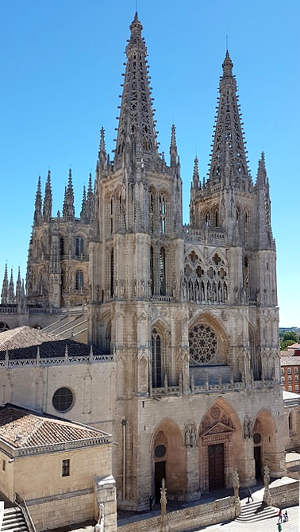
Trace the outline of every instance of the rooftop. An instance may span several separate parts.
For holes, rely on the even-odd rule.
[[[281,367],[285,366],[289,366],[291,365],[296,366],[300,366],[300,357],[298,356],[286,355],[288,356],[281,357]]]
[[[39,346],[40,358],[47,358],[64,357],[67,344],[68,348],[68,353],[70,356],[89,355],[90,347],[86,344],[80,343],[70,339],[59,340],[49,333],[27,326],[22,326],[0,333],[0,360],[5,358],[5,352],[8,351],[10,359],[27,359],[36,358],[37,354],[37,347]],[[94,354],[101,354],[99,350],[93,346]]]
[[[102,443],[110,443],[111,439],[110,435],[100,430],[84,425],[28,410],[12,405],[8,404],[0,408],[0,447],[6,444],[12,451],[25,450],[29,450],[20,454],[35,454],[56,450],[55,447],[67,444],[67,449]]]

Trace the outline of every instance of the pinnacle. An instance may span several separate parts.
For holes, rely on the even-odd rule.
[[[230,57],[228,50],[226,50],[226,53],[224,61],[222,65],[223,69],[223,72],[224,76],[232,76],[232,73],[233,63]]]

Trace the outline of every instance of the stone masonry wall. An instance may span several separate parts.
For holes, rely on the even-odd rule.
[[[167,514],[169,530],[173,532],[182,532],[201,526],[206,526],[227,520],[231,520],[235,518],[235,510],[234,497],[226,497],[226,498],[206,504],[202,504],[171,512]],[[161,516],[159,515],[152,518],[129,523],[118,527],[118,531],[123,532],[161,532]]]

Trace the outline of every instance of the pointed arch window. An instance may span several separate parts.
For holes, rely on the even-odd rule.
[[[159,265],[160,271],[160,295],[165,296],[166,294],[166,261],[165,248],[162,247],[160,250],[160,261]]]
[[[110,231],[112,235],[113,232],[113,200],[111,197],[110,206]]]
[[[161,337],[155,327],[152,332],[152,387],[162,387],[162,342]]]
[[[84,285],[83,271],[79,270],[77,272],[76,270],[75,285],[75,289],[78,290],[82,290]]]
[[[114,295],[114,249],[112,248],[110,256],[110,296],[113,297]]]
[[[77,237],[79,236],[75,237],[75,255],[76,257],[80,257],[83,255],[84,251],[84,241],[82,237]]]
[[[160,219],[161,233],[164,234],[166,233],[166,200],[163,194],[160,197]]]
[[[154,199],[154,195],[151,191],[150,196],[150,216],[150,230],[153,234],[154,228],[154,206],[155,204]]]
[[[153,248],[151,245],[150,250],[150,272],[151,290],[151,295],[155,294],[154,293],[154,255]]]

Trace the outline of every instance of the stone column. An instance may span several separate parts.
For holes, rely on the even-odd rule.
[[[192,501],[200,499],[201,493],[199,487],[199,450],[197,446],[192,448],[188,447],[187,450],[187,484],[186,501]]]
[[[263,500],[264,502],[267,506],[271,506],[272,505],[272,501],[270,492],[269,488],[270,476],[270,470],[268,466],[264,466],[264,493]]]
[[[102,516],[102,520],[104,523],[99,523],[99,525],[102,524],[104,532],[117,532],[117,514],[116,491],[115,481],[112,475],[105,477],[95,477],[94,482],[94,487],[96,498],[96,514],[95,516],[97,520],[100,512],[98,508],[101,508]]]

